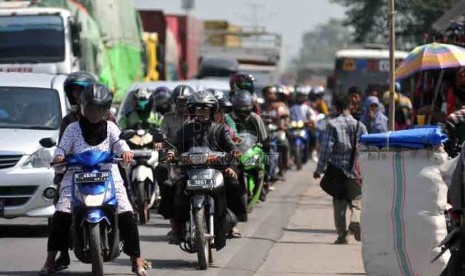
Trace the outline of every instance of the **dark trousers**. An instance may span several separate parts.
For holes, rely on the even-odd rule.
[[[161,163],[156,167],[155,172],[155,176],[160,189],[160,193],[161,199],[158,209],[158,213],[162,215],[166,219],[173,218],[174,214],[174,190],[172,181],[169,179],[170,165],[165,163]]]
[[[56,211],[52,218],[48,240],[47,249],[49,252],[54,251],[67,251],[70,247],[70,233],[72,221],[72,214],[63,212]],[[140,257],[140,245],[138,229],[134,215],[132,212],[126,212],[118,215],[119,228],[120,232],[120,237],[124,244],[123,248],[123,252],[129,256]]]

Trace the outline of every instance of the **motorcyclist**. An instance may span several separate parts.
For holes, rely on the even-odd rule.
[[[255,78],[252,74],[242,73],[239,72],[232,75],[230,79],[230,87],[231,91],[229,95],[231,99],[234,95],[234,93],[240,90],[244,90],[247,91],[252,94],[253,98],[253,111],[258,114],[260,115],[261,113],[261,109],[260,105],[257,101],[258,99],[255,93]]]
[[[309,99],[311,107],[315,109],[318,113],[323,114],[326,116],[330,116],[328,106],[326,102],[323,98],[325,94],[325,88],[322,86],[317,86],[313,88],[309,94]]]
[[[224,92],[213,89],[207,89],[207,91],[211,93],[215,96],[218,101],[219,105],[219,111],[216,113],[215,118],[215,122],[217,123],[221,123],[225,124],[228,130],[228,131],[233,139],[234,141],[235,135],[237,131],[236,125],[234,121],[231,117],[230,114],[232,111],[233,107],[231,101],[225,97]]]
[[[234,120],[236,124],[238,133],[242,133],[244,132],[252,134],[257,137],[257,143],[261,143],[265,152],[269,152],[269,147],[270,143],[265,125],[263,121],[258,114],[252,111],[253,107],[253,101],[252,97],[248,91],[240,90],[232,97],[233,108],[233,112],[231,116]],[[258,182],[264,181],[264,174],[260,171],[257,176]],[[265,185],[265,189],[261,195],[261,201],[265,200],[266,193],[268,189]]]
[[[157,127],[159,127],[162,121],[162,116],[153,111],[153,105],[154,100],[152,92],[148,89],[144,88],[138,88],[133,94],[132,104],[133,110],[121,117],[118,123],[122,130],[129,129],[151,129]],[[159,88],[161,89],[165,89],[169,91],[169,88]]]
[[[108,146],[115,142],[115,152],[121,155],[126,165],[132,161],[132,153],[125,142],[118,139],[119,131],[118,126],[104,119],[112,103],[112,96],[105,86],[98,84],[90,84],[83,90],[80,100],[80,119],[67,127],[56,151],[53,163],[62,163],[65,159],[65,154],[81,153],[91,149],[104,151],[109,150]],[[55,258],[57,251],[63,251],[69,249],[69,235],[72,221],[71,210],[72,177],[75,171],[71,169],[65,173],[60,191],[60,195],[50,227],[47,249],[47,259],[39,274],[48,275],[62,268],[58,267]],[[146,268],[147,263],[140,256],[140,248],[139,235],[132,209],[116,165],[110,165],[115,186],[115,190],[118,200],[118,218],[121,237],[124,242],[123,250],[130,258],[133,266],[132,270],[138,275],[147,275]]]
[[[289,121],[290,113],[289,109],[284,101],[286,98],[285,91],[278,86],[266,86],[263,90],[263,94],[265,102],[263,110],[263,113],[265,117],[275,124],[280,131],[286,132],[289,126]],[[289,143],[287,135],[278,135],[278,150],[282,159],[279,165],[279,176],[284,182],[286,179],[286,175],[288,167],[290,151]]]
[[[234,156],[238,155],[234,151],[234,144],[224,125],[215,123],[214,118],[219,106],[217,99],[209,91],[202,90],[188,97],[186,104],[192,119],[189,123],[185,124],[177,134],[174,146],[177,153],[182,153],[187,151],[193,147],[208,147],[212,150],[230,153]],[[217,220],[215,232],[215,248],[218,250],[224,247],[226,234],[236,223],[227,219],[228,209],[227,211],[226,202],[224,191],[216,194],[215,205],[215,219]],[[188,201],[184,192],[184,181],[178,181],[175,185],[174,213],[176,221],[175,232],[178,242],[181,233],[183,222],[189,219],[189,214]],[[236,172],[227,164],[221,164],[227,168],[224,171],[225,183],[238,182],[238,177]],[[168,154],[168,161],[174,157],[174,153],[170,151]]]
[[[189,118],[189,114],[186,105],[186,100],[190,95],[194,94],[194,90],[189,85],[179,85],[173,89],[171,96],[171,102],[174,103],[174,110],[165,114],[164,118],[160,127],[161,132],[167,136],[165,146],[161,143],[156,143],[156,149],[161,150],[174,143],[176,139],[177,132],[182,128],[184,124]],[[173,218],[173,209],[172,207],[174,199],[174,193],[172,183],[169,179],[170,165],[166,163],[160,163],[155,170],[155,174],[160,190],[161,200],[159,205],[158,212],[166,219],[170,219],[171,230],[168,235],[171,244],[177,242],[173,234],[173,230],[175,226],[175,222]]]
[[[154,111],[157,112],[162,119],[164,115],[172,111],[172,104],[171,91],[165,87],[159,87],[153,92],[154,104]]]
[[[86,87],[92,84],[97,83],[97,80],[90,74],[83,71],[74,72],[69,74],[64,83],[64,90],[67,98],[72,108],[71,112],[65,116],[62,120],[60,127],[59,134],[59,142],[63,134],[68,125],[75,122],[79,120],[79,114],[80,114],[78,102],[82,93]],[[67,249],[66,251],[61,251],[59,256],[55,262],[56,267],[67,268],[70,264],[70,257]],[[57,190],[60,190],[60,184],[63,178],[63,173],[56,173],[54,179],[54,183],[57,187]],[[54,203],[58,202],[59,193],[57,193],[55,198]]]

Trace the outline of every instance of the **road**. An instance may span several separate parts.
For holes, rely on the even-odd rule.
[[[300,239],[310,239],[309,233],[317,233],[316,238],[329,241],[335,238],[330,213],[331,207],[326,197],[324,204],[312,204],[313,198],[321,201],[322,195],[320,190],[318,195],[310,191],[318,189],[317,185],[309,178],[315,164],[309,164],[300,172],[291,172],[287,182],[276,184],[276,191],[271,193],[266,203],[258,205],[249,217],[249,222],[238,225],[245,236],[241,239],[229,240],[227,246],[219,252],[214,252],[214,265],[207,271],[199,271],[196,267],[196,255],[183,252],[176,246],[167,244],[166,235],[170,226],[157,215],[148,225],[139,227],[143,256],[154,263],[150,275],[220,275],[224,276],[249,275],[296,275],[294,269],[297,264],[290,263],[294,268],[286,270],[287,261],[279,262],[279,255],[284,251],[288,260],[303,260],[293,256],[292,242],[280,244],[280,240],[287,239],[289,234],[297,234],[304,235]],[[22,218],[13,220],[0,219],[0,275],[36,275],[44,261],[47,240],[46,235],[46,220]],[[129,258],[125,255],[121,255],[115,262],[105,264],[106,275],[131,275]],[[312,243],[302,242],[307,246],[296,249],[298,254],[305,254],[304,250],[312,252],[316,259],[311,264],[313,268],[304,263],[301,272],[316,269],[322,263],[318,261],[318,251],[322,250],[318,244],[312,249]],[[90,275],[90,266],[79,262],[73,257],[69,270],[55,275]],[[325,225],[328,230],[312,231],[292,230],[293,226],[300,221],[309,227],[308,221],[312,221],[312,216],[324,222],[318,222],[317,226]],[[351,255],[355,259],[357,269],[347,270],[364,273],[360,268],[360,245],[348,247],[342,251],[341,257]],[[299,212],[303,207],[311,212],[303,216]],[[327,243],[326,247],[337,254],[334,246]],[[321,208],[325,208],[324,215],[319,214]],[[271,273],[277,269],[280,273]],[[322,275],[333,275],[324,272]],[[313,183],[311,190],[309,183]],[[279,268],[274,267],[280,263]],[[354,266],[353,261],[349,264]],[[290,246],[281,247],[286,244]]]

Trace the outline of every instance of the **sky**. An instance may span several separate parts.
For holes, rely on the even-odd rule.
[[[265,26],[268,31],[280,33],[283,37],[283,59],[284,63],[291,58],[297,55],[301,45],[301,41],[303,33],[311,29],[317,25],[325,22],[332,18],[344,18],[344,8],[327,0],[195,0],[195,8],[190,14],[201,19],[224,19],[233,24],[252,26],[256,21],[252,18],[257,18],[258,25]],[[181,8],[181,0],[134,0],[135,4],[137,8],[156,9],[161,9],[168,13],[185,13]],[[257,6],[256,13],[254,17],[254,12],[253,5]]]

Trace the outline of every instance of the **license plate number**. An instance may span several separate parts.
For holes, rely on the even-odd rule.
[[[86,183],[103,182],[108,181],[110,178],[110,172],[86,172],[84,173],[76,173],[75,176],[75,183]]]
[[[187,186],[192,187],[201,187],[212,186],[213,184],[213,180],[209,179],[205,179],[201,180],[188,180],[187,182]]]

